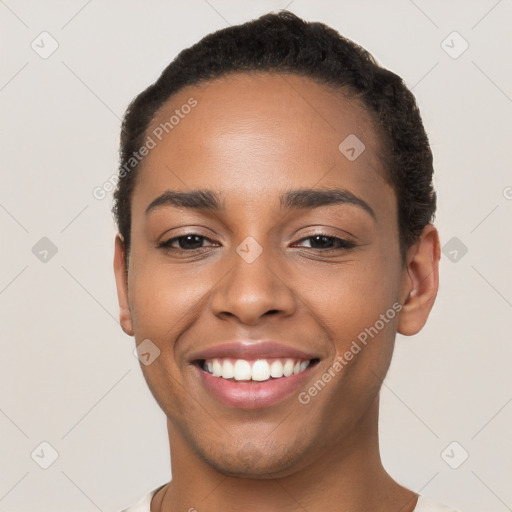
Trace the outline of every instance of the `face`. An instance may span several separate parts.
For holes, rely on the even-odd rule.
[[[126,305],[121,317],[122,328],[140,343],[148,339],[160,350],[155,360],[141,367],[153,395],[168,418],[168,425],[198,458],[225,473],[258,477],[287,474],[332,453],[333,446],[342,446],[377,408],[379,387],[389,365],[400,315],[398,310],[411,288],[407,270],[400,258],[395,191],[384,182],[377,140],[368,115],[357,103],[304,77],[264,73],[233,75],[180,91],[167,102],[147,131],[156,143],[142,162],[132,200],[131,245],[127,283],[122,280],[123,245],[117,239],[116,253],[118,289],[121,305]],[[212,390],[222,377],[207,376],[196,356],[203,351],[229,342],[254,344],[269,340],[312,356],[313,362],[300,374],[258,382],[232,380],[220,395]],[[169,195],[146,209],[167,191],[178,193],[205,191],[202,196]],[[236,402],[237,388],[252,385],[244,389],[244,398]],[[172,129],[160,127],[174,115]],[[296,379],[292,385],[277,384],[287,379]],[[348,136],[350,144],[338,148]]]

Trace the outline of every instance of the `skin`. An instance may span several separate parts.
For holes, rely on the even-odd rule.
[[[308,78],[274,73],[235,74],[181,90],[165,104],[147,133],[193,97],[199,103],[144,159],[132,200],[132,242],[126,279],[126,252],[121,235],[116,235],[114,264],[122,329],[139,343],[148,338],[162,351],[152,364],[140,366],[153,395],[167,417],[173,480],[156,494],[151,505],[152,512],[174,512],[194,508],[200,512],[252,510],[250,512],[351,511],[411,512],[418,495],[398,484],[387,474],[380,460],[378,436],[379,390],[391,360],[396,332],[411,336],[423,329],[438,291],[439,234],[433,225],[428,224],[401,262],[395,190],[384,182],[378,140],[366,111],[354,101]],[[277,405],[253,410],[228,407],[209,395],[187,360],[192,352],[235,339],[272,339],[319,355],[321,360],[300,392],[308,388],[342,356],[361,332],[375,323],[396,302],[404,307],[307,405],[300,403],[295,392]],[[278,197],[285,189],[343,187],[365,200],[375,212],[376,220],[363,209],[347,203],[308,209],[281,210]],[[216,212],[164,206],[145,216],[145,207],[165,190],[213,189],[224,199],[224,209]],[[201,249],[180,255],[157,247],[158,243],[192,232],[205,237]],[[328,252],[309,237],[321,234],[354,241],[356,248]],[[365,143],[365,152],[350,162],[337,148],[350,133]],[[249,235],[262,246],[262,254],[249,265],[234,249]]]

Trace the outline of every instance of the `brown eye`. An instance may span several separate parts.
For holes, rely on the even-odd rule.
[[[328,236],[328,235],[319,234],[302,239],[300,242],[309,241],[309,247],[321,251],[350,249],[356,246],[353,242],[337,237]]]
[[[177,237],[172,238],[159,244],[158,248],[169,250],[186,251],[192,251],[204,248],[206,247],[202,244],[206,241],[212,242],[207,238],[200,235],[191,233]]]

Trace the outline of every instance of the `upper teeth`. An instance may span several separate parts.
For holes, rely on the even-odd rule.
[[[266,381],[271,377],[276,378],[285,377],[302,372],[309,366],[310,360],[278,359],[269,360],[265,359],[259,359],[254,361],[250,361],[242,359],[216,358],[217,359],[205,360],[202,368],[216,377],[221,377],[225,379],[245,380]]]

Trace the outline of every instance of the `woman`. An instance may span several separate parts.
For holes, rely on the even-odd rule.
[[[378,66],[368,52],[321,23],[307,23],[285,10],[209,35],[177,56],[156,81],[130,104],[123,122],[120,172],[113,211],[118,224],[114,263],[122,329],[136,340],[142,371],[152,393],[167,417],[173,480],[151,491],[127,511],[173,512],[179,510],[321,511],[376,510],[383,512],[452,511],[396,483],[381,464],[378,439],[379,391],[391,360],[396,333],[413,336],[424,327],[438,291],[439,234],[432,223],[436,207],[431,151],[415,100],[398,76]]]

